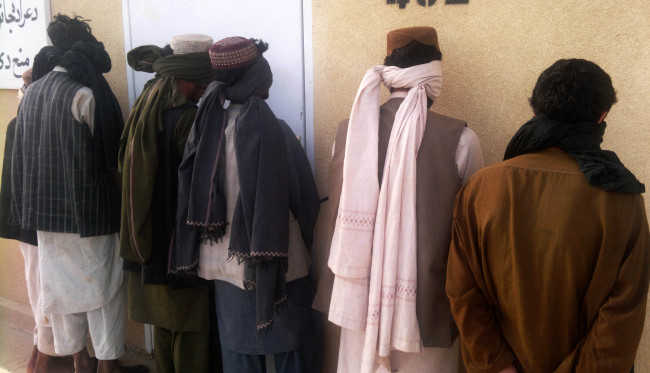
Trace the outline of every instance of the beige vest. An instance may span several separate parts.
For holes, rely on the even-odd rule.
[[[450,305],[445,290],[447,261],[451,235],[452,216],[455,197],[462,184],[456,164],[456,151],[465,122],[428,111],[427,124],[417,158],[417,225],[418,265],[417,314],[422,340],[425,347],[450,347],[458,334],[451,314]],[[328,240],[332,237],[340,199],[348,122],[346,119],[339,127],[336,136],[335,149],[330,166],[329,179],[329,225],[326,233]],[[382,105],[380,111],[378,161],[379,179],[381,180],[387,148],[395,116],[403,98],[393,98]],[[328,313],[334,276],[327,266],[322,271],[313,308]]]

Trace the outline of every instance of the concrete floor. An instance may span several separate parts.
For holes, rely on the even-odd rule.
[[[32,332],[34,325],[34,321],[29,307],[19,303],[0,297],[0,373],[11,372],[25,372],[27,363],[30,357],[33,346],[33,336]],[[140,364],[147,365],[152,373],[155,373],[154,362],[152,355],[148,354],[144,351],[136,347],[127,345],[127,353],[120,359],[120,363],[124,365],[133,365]],[[92,356],[92,348],[89,343],[89,350]]]

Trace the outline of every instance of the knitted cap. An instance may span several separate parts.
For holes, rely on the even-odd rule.
[[[413,27],[398,29],[391,31],[387,34],[387,56],[391,55],[393,50],[404,47],[412,41],[417,41],[423,44],[433,46],[440,50],[436,30],[432,27],[426,27]]]
[[[201,52],[207,52],[212,44],[213,40],[210,36],[202,34],[184,34],[171,37],[170,45],[175,55],[192,53]]]
[[[252,40],[237,36],[222,39],[212,45],[209,50],[210,57],[213,69],[218,70],[225,70],[232,69],[249,65],[257,61],[260,55]]]

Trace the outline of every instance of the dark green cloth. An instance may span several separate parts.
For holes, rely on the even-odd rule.
[[[147,82],[143,91],[136,101],[130,114],[120,140],[119,159],[119,167],[122,174],[122,203],[120,245],[120,254],[123,258],[143,264],[147,264],[151,254],[152,233],[151,203],[159,159],[157,136],[163,128],[163,112],[168,108],[184,106],[188,99],[176,88],[176,78],[207,85],[212,79],[213,73],[208,52],[163,56],[162,49],[154,46],[143,46],[130,51],[127,57],[130,65],[136,70],[157,73],[156,77]]]
[[[209,318],[208,289],[207,285],[198,287],[183,289],[173,289],[167,285],[143,285],[139,273],[129,272],[128,277],[128,313],[129,319],[141,323],[154,325],[171,330],[195,332],[202,331],[209,331],[210,325]]]
[[[210,337],[208,331],[196,332],[185,332],[170,330],[156,326],[154,329],[154,352],[157,373],[175,373],[190,372],[194,373],[209,372],[213,372],[210,368],[210,360],[211,356],[210,345]],[[221,368],[218,372],[222,372]]]
[[[179,78],[199,84],[207,84],[214,80],[214,72],[207,52],[200,52],[175,55],[165,55],[165,50],[154,45],[146,45],[135,48],[127,53],[127,62],[134,70],[151,73],[157,72],[158,76]]]

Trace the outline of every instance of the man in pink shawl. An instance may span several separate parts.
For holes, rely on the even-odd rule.
[[[442,91],[441,54],[435,29],[428,27],[413,27],[391,31],[387,36],[387,56],[383,65],[371,67],[362,81],[353,105],[350,118],[339,125],[330,170],[330,232],[332,239],[327,269],[322,274],[314,307],[328,314],[328,319],[342,328],[338,364],[338,372],[420,372],[425,371],[456,372],[458,365],[458,333],[453,321],[445,291],[446,265],[450,240],[453,203],[458,190],[471,175],[483,167],[483,159],[477,135],[462,121],[427,110]],[[391,91],[390,99],[381,106],[379,100],[380,83]]]

